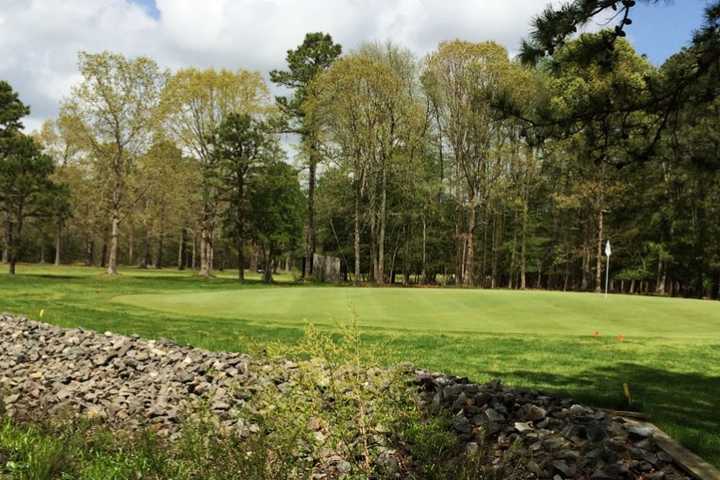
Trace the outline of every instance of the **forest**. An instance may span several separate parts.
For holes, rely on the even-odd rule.
[[[311,279],[314,253],[339,257],[346,281],[357,283],[599,291],[605,286],[605,242],[611,242],[610,291],[715,298],[720,297],[720,5],[710,6],[691,44],[655,67],[626,40],[623,26],[631,22],[632,1],[578,2],[540,15],[517,58],[496,42],[446,41],[423,58],[393,42],[369,43],[347,53],[327,33],[308,33],[303,42],[287,52],[285,69],[268,72],[187,68],[171,72],[147,57],[129,58],[113,52],[78,53],[79,82],[68,92],[57,118],[47,120],[39,131],[24,133],[22,121],[30,112],[9,83],[0,81],[0,248],[12,274],[17,262],[100,265],[117,275],[119,265],[196,270],[204,278],[219,270],[236,269],[241,282],[246,269],[261,272],[268,283],[276,270],[295,270],[298,278]],[[576,34],[577,26],[597,13],[580,9],[579,4],[598,3],[616,9],[617,26],[599,32]]]

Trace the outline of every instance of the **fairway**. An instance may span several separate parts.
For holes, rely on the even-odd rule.
[[[330,330],[357,318],[363,343],[385,364],[409,361],[424,368],[465,376],[478,383],[500,377],[509,385],[559,393],[591,405],[642,410],[670,435],[715,464],[720,466],[720,416],[716,407],[720,392],[720,302],[622,295],[604,296],[590,293],[422,288],[357,288],[293,284],[291,275],[278,276],[279,283],[270,287],[260,284],[256,274],[243,286],[234,279],[235,271],[220,272],[214,279],[202,280],[189,271],[124,269],[118,278],[110,278],[97,268],[21,265],[15,279],[0,273],[0,311],[25,314],[57,325],[168,339],[212,350],[249,352],[282,351],[298,343],[308,322]],[[622,384],[629,384],[634,404],[627,406]]]
[[[411,330],[415,332],[556,335],[586,336],[598,331],[599,335],[673,338],[710,337],[720,338],[720,304],[696,300],[622,295],[611,295],[607,299],[601,294],[491,290],[374,288],[328,287],[308,287],[304,288],[266,288],[204,292],[185,291],[162,294],[125,295],[112,298],[113,302],[175,314],[206,316],[227,319],[239,319],[262,324],[301,325],[308,322],[330,327],[346,323],[356,316],[359,326],[395,330]]]

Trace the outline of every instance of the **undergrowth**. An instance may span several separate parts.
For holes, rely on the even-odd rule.
[[[330,478],[363,479],[404,478],[429,479],[454,478],[487,478],[487,472],[480,462],[466,457],[451,428],[449,419],[435,415],[429,416],[418,402],[409,364],[384,369],[377,361],[381,356],[377,346],[363,345],[356,321],[344,327],[342,336],[328,336],[309,324],[301,341],[294,345],[268,344],[262,348],[269,362],[292,371],[291,380],[276,388],[266,388],[254,395],[241,411],[241,418],[255,427],[249,431],[220,431],[214,418],[201,408],[186,417],[178,437],[171,440],[157,437],[150,431],[130,432],[112,431],[100,422],[81,419],[44,418],[28,423],[22,423],[0,416],[0,478],[28,480],[73,479],[210,479],[305,479],[323,471]]]

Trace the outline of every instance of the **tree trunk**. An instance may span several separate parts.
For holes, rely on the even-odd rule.
[[[118,251],[119,229],[119,213],[116,209],[112,215],[111,231],[109,255],[108,261],[107,272],[110,275],[117,275],[118,271]]]
[[[219,260],[218,271],[223,272],[225,267],[227,248],[226,242],[224,241],[220,241]]]
[[[428,284],[427,266],[427,257],[426,248],[427,240],[426,221],[426,217],[423,211],[422,220],[422,266],[421,277],[424,284]]]
[[[455,262],[456,278],[455,283],[460,284],[464,283],[464,271],[466,259],[465,260],[466,252],[466,241],[463,226],[463,215],[462,206],[458,205],[456,212],[455,230],[456,248],[456,257]]]
[[[538,260],[537,265],[537,271],[538,269],[537,278],[536,289],[541,289],[542,287],[542,262]]]
[[[86,245],[86,266],[90,266],[94,265],[94,240],[91,238],[87,240]]]
[[[215,268],[214,257],[215,250],[214,247],[214,232],[210,232],[209,240],[206,245],[207,250],[207,254],[208,264],[210,275]]]
[[[663,268],[663,263],[660,258],[658,261],[658,267],[656,285],[655,293],[661,295],[665,295],[665,286],[666,276],[665,272]]]
[[[186,231],[184,227],[181,227],[180,231],[180,235],[178,245],[178,252],[177,267],[180,271],[185,269],[185,246],[186,238],[185,240]]]
[[[245,223],[243,207],[244,209],[244,179],[242,175],[238,175],[238,180],[237,184],[238,192],[238,204],[236,207],[236,226],[237,238],[238,260],[238,279],[241,283],[245,281],[244,272],[245,264],[244,247],[245,249],[244,228]]]
[[[603,214],[604,212],[601,208],[598,215],[598,233],[597,240],[596,263],[595,288],[595,292],[599,293],[602,292],[602,261],[603,253],[602,249],[603,245]]]
[[[143,240],[143,256],[139,267],[143,269],[147,269],[151,263],[150,246],[149,230],[150,229],[146,228]]]
[[[376,220],[376,216],[371,202],[370,210],[369,235],[369,248],[370,266],[368,274],[368,282],[376,282],[378,269],[377,266],[377,243]]]
[[[470,199],[470,205],[468,215],[468,226],[466,235],[465,246],[466,252],[464,255],[465,261],[463,271],[463,282],[465,286],[475,286],[475,267],[474,269],[475,245],[474,239],[475,235],[477,206],[474,197]]]
[[[2,256],[2,263],[9,264],[9,252],[11,240],[10,223],[9,213],[5,212],[4,215],[4,236],[5,234]]]
[[[100,267],[105,268],[107,267],[108,240],[108,232],[106,227],[103,233],[103,242],[101,252],[101,257],[98,259],[100,263]]]
[[[21,205],[17,212],[15,226],[11,222],[9,230],[10,231],[9,244],[9,260],[10,264],[9,273],[14,276],[16,272],[16,265],[18,261],[20,247],[21,243],[23,226],[23,221],[24,215],[23,208]]]
[[[590,264],[590,248],[587,243],[583,246],[582,269],[581,290],[588,290],[589,286]]]
[[[384,272],[384,252],[386,228],[386,211],[387,197],[386,174],[385,167],[383,167],[381,185],[381,200],[379,220],[378,256],[377,259],[377,269],[376,280],[378,284],[382,285],[385,283]]]
[[[354,247],[354,282],[357,286],[360,282],[360,187],[357,185],[356,190],[354,212],[354,241],[353,239]]]
[[[251,242],[251,250],[249,262],[249,270],[254,273],[256,273],[258,269],[258,248],[255,242]],[[308,260],[312,262],[312,259]]]
[[[39,263],[41,264],[45,264],[46,262],[46,257],[45,259],[46,253],[46,248],[44,240],[41,237],[40,242],[40,259]]]
[[[519,288],[524,290],[526,288],[526,284],[527,240],[528,207],[526,203],[523,206],[522,225],[521,238],[520,261],[520,284]]]
[[[132,222],[129,226],[128,239],[128,254],[127,261],[128,265],[134,265],[134,252],[135,230],[134,225]]]
[[[273,282],[273,257],[268,248],[265,252],[264,261],[263,282],[269,284]]]
[[[14,235],[14,226],[8,215],[8,219],[6,227],[7,229],[7,233],[6,237],[8,253],[9,273],[11,275],[16,275],[16,270],[17,257],[18,251],[17,244],[19,240],[19,231],[17,236]]]
[[[508,274],[508,290],[513,288],[513,278],[515,270],[516,252],[517,232],[513,227],[513,238],[511,246],[511,253],[510,264]]]
[[[493,223],[493,238],[491,276],[491,288],[495,288],[497,284],[498,270],[498,256],[503,234],[503,218],[501,213],[497,212],[494,216]]]
[[[163,269],[163,259],[164,237],[164,233],[161,224],[161,229],[159,234],[156,259],[155,266],[156,269]]]
[[[243,283],[245,279],[244,273],[245,265],[245,258],[244,253],[245,243],[244,238],[240,237],[237,242],[238,256],[238,280]]]
[[[200,251],[200,268],[199,275],[206,278],[211,275],[212,267],[211,251],[212,251],[211,245],[212,241],[212,232],[206,221],[201,226]]]
[[[192,256],[191,261],[191,267],[193,271],[197,269],[197,242],[198,244],[197,237],[197,232],[195,231],[194,230],[193,235],[192,249],[191,256]]]
[[[62,238],[63,226],[63,221],[58,221],[56,226],[55,247],[55,252],[54,265],[58,267],[61,263]]]
[[[317,148],[313,140],[311,142],[309,160],[308,198],[307,227],[305,254],[306,259],[304,267],[303,276],[305,278],[311,277],[313,272],[313,256],[316,250],[316,231],[315,208],[316,175],[317,165]]]
[[[479,283],[481,287],[485,288],[488,286],[487,281],[488,280],[487,269],[488,243],[488,231],[491,223],[487,220],[490,218],[490,202],[486,201],[484,208],[484,217],[485,221],[482,227],[483,232],[482,247]]]

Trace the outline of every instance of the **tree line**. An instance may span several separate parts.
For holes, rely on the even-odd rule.
[[[720,175],[719,32],[720,7],[711,5],[692,43],[656,68],[623,38],[634,2],[577,0],[540,16],[518,59],[494,42],[445,41],[423,59],[395,43],[370,43],[345,54],[327,33],[309,33],[300,46],[287,52],[285,69],[270,72],[269,79],[288,93],[273,99],[262,74],[245,70],[185,69],[168,73],[148,58],[129,59],[114,53],[79,54],[81,79],[61,106],[60,115],[29,136],[20,132],[21,118],[29,112],[7,83],[0,84],[0,174],[4,257],[13,265],[17,260],[97,263],[116,273],[118,264],[196,269],[201,276],[211,276],[214,269],[237,268],[240,281],[246,268],[263,270],[267,282],[278,268],[297,269],[300,276],[311,278],[313,253],[339,256],[347,281],[383,284],[452,284],[490,288],[534,288],[599,291],[603,287],[606,240],[614,245],[609,274],[612,291],[712,297],[720,296]],[[614,29],[576,35],[577,28],[605,9],[616,11],[620,22]],[[296,139],[289,148],[281,138]]]

